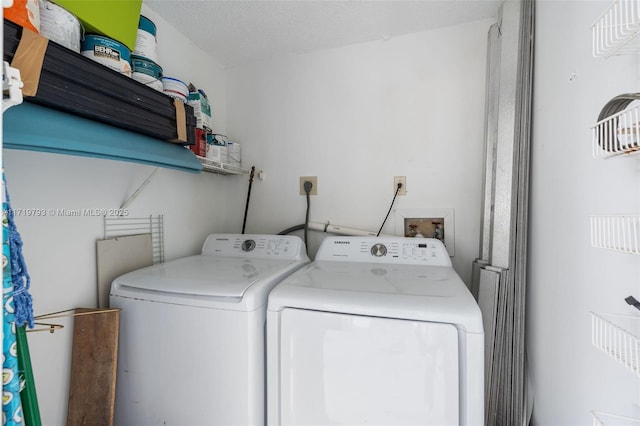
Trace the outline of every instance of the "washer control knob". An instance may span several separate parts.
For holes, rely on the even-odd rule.
[[[371,250],[371,254],[376,257],[381,257],[386,256],[387,252],[387,249],[385,245],[378,243],[372,246]]]
[[[253,250],[255,248],[256,244],[254,240],[249,239],[242,242],[242,250],[245,252],[249,252]]]

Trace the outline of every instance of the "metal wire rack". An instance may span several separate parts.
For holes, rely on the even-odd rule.
[[[620,314],[612,314],[596,313],[592,312],[592,344],[601,350],[622,365],[640,377],[640,317]]]
[[[608,216],[590,216],[591,245],[594,247],[639,255],[640,253],[640,215],[612,215]]]
[[[600,411],[591,411],[593,419],[592,426],[607,426],[611,425],[622,426],[640,426],[640,419],[622,416],[617,415]]]
[[[593,56],[606,58],[615,55],[619,55],[640,52],[640,43],[638,43],[637,37],[640,32],[640,0],[615,0],[595,22],[592,27],[593,51]]]
[[[203,167],[203,171],[206,172],[215,173],[225,175],[236,175],[249,174],[249,170],[238,167],[228,164],[218,162],[205,158],[206,157],[197,156],[201,163]]]
[[[112,217],[104,216],[104,238],[106,239],[121,236],[143,234],[151,234],[152,240],[153,263],[164,263],[164,228],[163,215],[151,216],[146,217]]]
[[[640,149],[640,94],[636,93],[630,93],[617,96],[610,100],[603,108],[598,118],[597,122],[592,128],[592,136],[593,156],[596,158],[608,158],[625,154],[632,154],[637,153]]]

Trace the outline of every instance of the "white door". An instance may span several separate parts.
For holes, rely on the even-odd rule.
[[[454,325],[291,309],[281,311],[280,334],[272,337],[279,338],[279,368],[278,386],[270,387],[278,395],[268,395],[278,402],[269,406],[278,410],[278,416],[280,425],[300,426],[305,425],[394,425],[440,425],[459,425],[458,334]]]

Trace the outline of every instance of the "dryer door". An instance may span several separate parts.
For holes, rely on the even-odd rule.
[[[446,324],[312,311],[288,308],[281,311],[279,341],[279,369],[277,405],[281,425],[459,425],[458,333],[454,325]]]

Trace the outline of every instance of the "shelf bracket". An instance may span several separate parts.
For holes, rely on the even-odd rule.
[[[23,103],[22,88],[24,84],[21,78],[19,69],[11,67],[7,61],[3,61],[3,90],[2,111],[3,113],[8,109],[13,106]],[[3,94],[7,92],[9,97],[5,99]]]
[[[158,171],[160,167],[156,167],[153,171],[148,177],[136,190],[125,202],[121,205],[120,210],[122,210],[129,206],[137,197],[144,189],[147,186]]]

